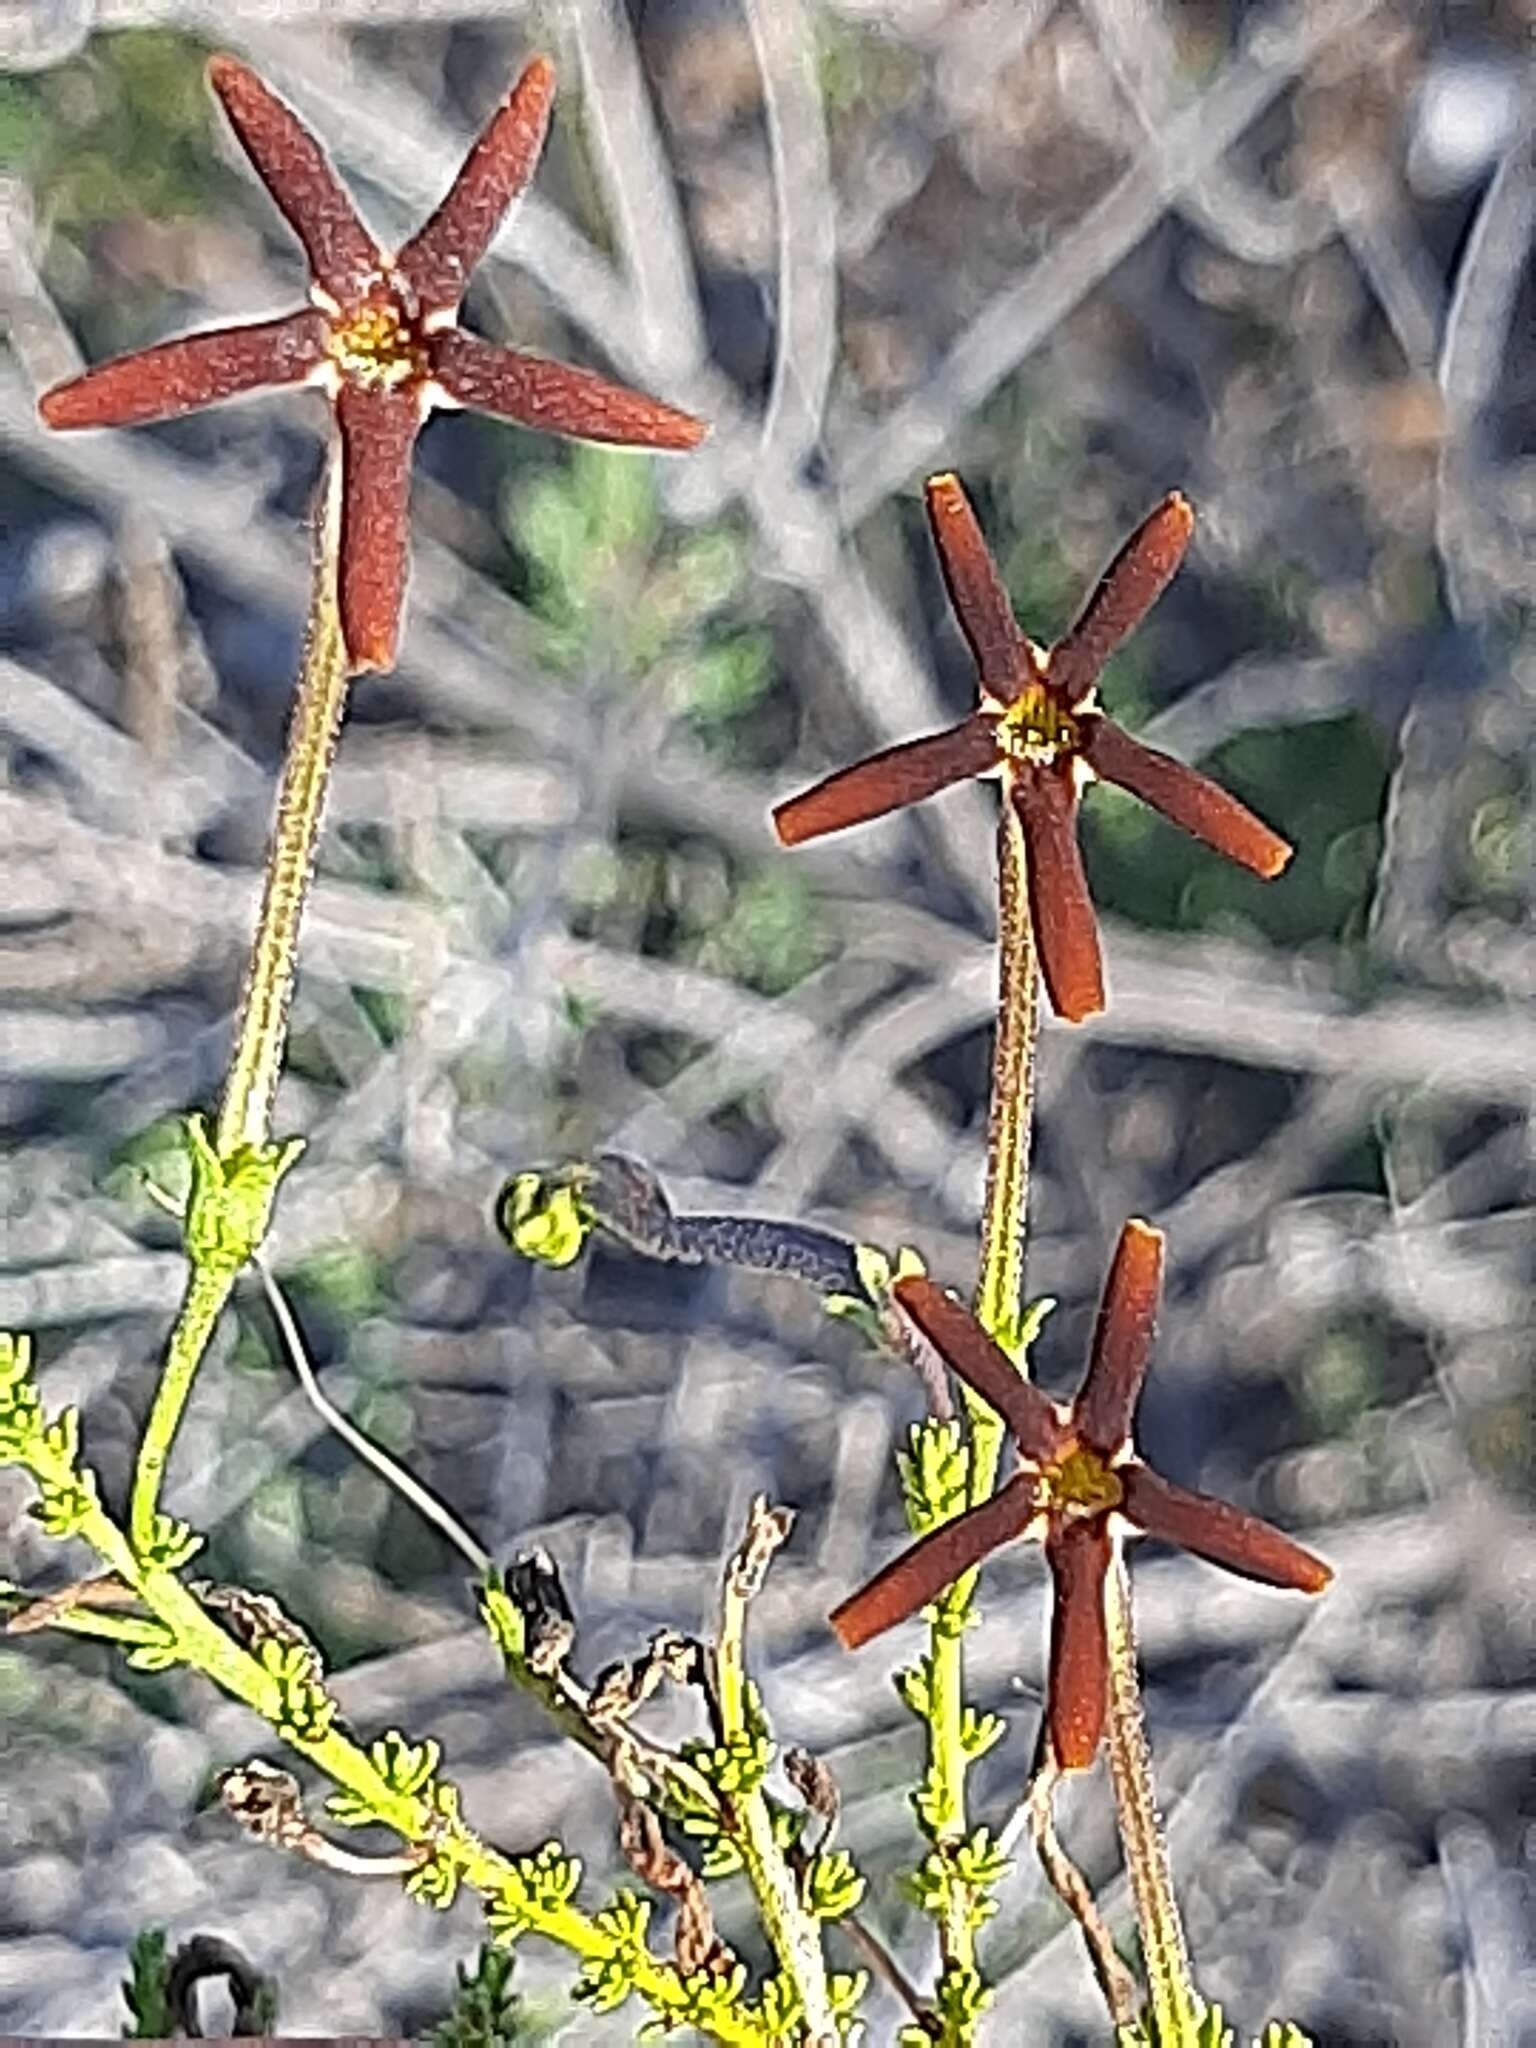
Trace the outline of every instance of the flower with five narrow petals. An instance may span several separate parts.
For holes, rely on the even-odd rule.
[[[492,344],[459,327],[459,305],[509,206],[527,184],[541,152],[554,97],[554,70],[545,58],[531,61],[492,117],[433,216],[393,257],[383,253],[363,223],[318,140],[255,72],[226,54],[209,62],[208,79],[252,165],[303,245],[311,273],[311,307],[260,323],[192,334],[110,361],[46,392],[38,408],[47,425],[60,429],[131,425],[166,419],[258,389],[304,383],[323,385],[335,406],[344,481],[338,602],[349,656],[355,669],[387,669],[394,661],[407,572],[409,470],[415,438],[433,405],[482,410],[538,430],[601,442],[670,450],[694,448],[708,430],[694,417],[590,372]]]
[[[926,1277],[903,1278],[892,1289],[897,1305],[959,1377],[1004,1418],[1018,1450],[1018,1469],[993,1496],[925,1535],[833,1613],[832,1625],[846,1647],[855,1648],[932,1602],[957,1578],[1007,1542],[1026,1535],[1041,1537],[1054,1588],[1045,1724],[1054,1761],[1065,1771],[1087,1769],[1097,1753],[1105,1721],[1108,1672],[1105,1584],[1115,1544],[1128,1534],[1153,1534],[1235,1572],[1272,1585],[1317,1594],[1330,1582],[1331,1567],[1268,1523],[1226,1503],[1163,1480],[1142,1462],[1133,1444],[1132,1419],[1148,1363],[1162,1283],[1164,1236],[1143,1222],[1132,1219],[1122,1233],[1101,1302],[1087,1375],[1071,1408],[1060,1406],[1027,1381],[963,1306]]]
[[[1031,914],[1043,979],[1057,1015],[1075,1023],[1104,1008],[1103,972],[1095,919],[1076,837],[1075,814],[1082,780],[1100,778],[1132,792],[1189,833],[1268,880],[1280,872],[1290,857],[1291,846],[1226,791],[1183,763],[1136,740],[1097,706],[1094,689],[1109,657],[1142,620],[1176,573],[1193,533],[1194,513],[1185,497],[1172,492],[1151,512],[1112,561],[1074,626],[1048,651],[1024,637],[1017,625],[1002,580],[959,479],[945,472],[926,483],[927,511],[950,598],[979,670],[978,706],[966,719],[942,732],[895,745],[836,773],[774,810],[779,838],[789,846],[904,808],[965,779],[1000,772],[1023,833]]]

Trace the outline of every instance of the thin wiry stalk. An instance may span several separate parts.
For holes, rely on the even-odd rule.
[[[312,878],[324,804],[348,696],[348,665],[335,598],[341,497],[339,464],[333,461],[326,473],[318,522],[315,592],[269,848],[262,899],[243,997],[235,1050],[226,1081],[215,1131],[215,1147],[221,1156],[268,1141],[295,980],[299,931]]]
[[[293,1311],[267,1260],[259,1254],[254,1261],[290,1361],[307,1399],[329,1428],[459,1551],[477,1573],[483,1576],[492,1569],[493,1559],[450,1508],[394,1459],[368,1438],[325,1394],[314,1371]]]
[[[1141,1701],[1131,1595],[1123,1553],[1118,1545],[1105,1586],[1109,1672],[1108,1748],[1127,1873],[1136,1907],[1156,2039],[1178,2045],[1190,2039],[1202,2006],[1194,1987],[1156,1797]]]
[[[1060,1773],[1047,1761],[1039,1766],[1014,1821],[1030,1831],[1043,1870],[1052,1886],[1082,1930],[1096,1980],[1116,2027],[1133,2022],[1139,2004],[1134,1976],[1119,1955],[1087,1880],[1061,1845],[1054,1826],[1053,1797]],[[1018,1830],[1011,1824],[1000,1839],[1011,1846]]]

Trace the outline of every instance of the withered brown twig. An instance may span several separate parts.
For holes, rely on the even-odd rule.
[[[370,1855],[343,1849],[316,1830],[304,1813],[298,1782],[292,1774],[254,1759],[223,1772],[217,1781],[221,1805],[244,1831],[266,1846],[298,1854],[323,1868],[352,1877],[406,1876],[431,1859],[432,1848],[422,1843],[399,1853]]]

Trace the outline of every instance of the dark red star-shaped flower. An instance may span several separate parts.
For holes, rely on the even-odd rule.
[[[1232,1571],[1274,1585],[1317,1594],[1331,1581],[1331,1567],[1265,1521],[1211,1497],[1175,1485],[1150,1470],[1137,1455],[1130,1429],[1147,1366],[1161,1293],[1164,1238],[1158,1230],[1132,1219],[1122,1233],[1102,1298],[1088,1370],[1077,1399],[1064,1409],[1025,1379],[965,1308],[926,1277],[903,1278],[893,1287],[894,1300],[959,1377],[1003,1417],[1016,1443],[1019,1468],[995,1494],[924,1536],[833,1612],[832,1625],[846,1647],[855,1648],[934,1601],[953,1581],[1005,1543],[1026,1535],[1041,1537],[1055,1588],[1045,1722],[1052,1752],[1061,1770],[1086,1770],[1096,1755],[1105,1722],[1108,1670],[1104,1585],[1115,1543],[1129,1533],[1159,1536]]]
[[[207,75],[251,163],[303,245],[310,266],[312,307],[257,324],[191,334],[109,362],[52,389],[39,401],[42,418],[55,429],[130,425],[165,419],[266,387],[320,383],[332,398],[342,446],[343,496],[339,606],[349,656],[356,669],[386,669],[394,660],[407,572],[409,470],[415,438],[433,405],[469,406],[539,430],[603,442],[678,451],[696,446],[708,429],[692,416],[587,371],[504,348],[466,332],[457,324],[460,302],[508,207],[527,184],[542,148],[554,96],[554,69],[541,57],[530,62],[475,144],[443,202],[421,230],[393,258],[382,252],[361,220],[319,142],[258,75],[230,55],[211,59]]]
[[[1048,651],[1024,637],[1016,623],[1002,580],[959,479],[949,472],[930,478],[925,489],[929,519],[952,604],[979,667],[979,705],[964,721],[942,732],[892,746],[836,773],[774,810],[780,840],[788,846],[879,817],[969,778],[1001,771],[1006,794],[1016,809],[1026,844],[1029,901],[1043,978],[1056,1013],[1074,1023],[1104,1008],[1103,972],[1096,923],[1076,837],[1075,815],[1082,781],[1098,777],[1131,791],[1194,836],[1267,879],[1281,872],[1293,849],[1236,799],[1187,765],[1138,741],[1096,706],[1094,688],[1109,657],[1145,616],[1175,574],[1193,533],[1194,511],[1178,492],[1165,497],[1115,556],[1074,627]]]

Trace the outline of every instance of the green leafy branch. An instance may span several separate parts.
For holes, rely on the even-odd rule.
[[[581,1867],[555,1844],[512,1858],[486,1845],[461,1818],[457,1788],[438,1776],[439,1747],[390,1730],[365,1748],[344,1729],[309,1646],[270,1636],[249,1649],[236,1641],[167,1564],[143,1556],[102,1506],[95,1474],[80,1463],[78,1418],[72,1409],[48,1416],[33,1380],[33,1348],[27,1338],[0,1334],[0,1462],[28,1471],[38,1491],[30,1513],[52,1535],[84,1540],[147,1612],[129,1656],[142,1669],[195,1668],[263,1717],[286,1743],[334,1783],[328,1814],[339,1825],[385,1825],[408,1845],[406,1890],[432,1906],[446,1909],[465,1885],[482,1896],[496,1941],[507,1945],[532,1932],[568,1949],[583,1965],[577,1996],[618,2002],[633,1993],[647,2003],[665,2028],[687,2023],[723,2042],[763,2043],[771,2040],[759,2016],[741,2004],[741,1986],[690,1977],[652,1954],[623,1915],[584,1912],[575,1902]],[[82,1622],[92,1634],[126,1618],[78,1606],[60,1612],[61,1623]]]

